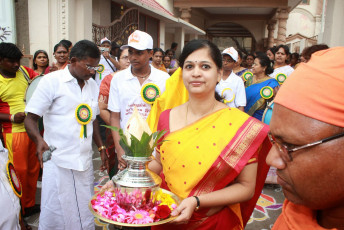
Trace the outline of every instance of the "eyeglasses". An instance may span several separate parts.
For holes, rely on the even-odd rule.
[[[273,145],[276,144],[282,157],[282,158],[285,162],[289,162],[293,160],[291,153],[296,151],[314,146],[319,145],[326,142],[337,139],[344,136],[344,132],[328,137],[318,141],[313,142],[308,144],[293,148],[290,149],[287,145],[283,144],[277,142],[274,136],[269,132],[268,135],[268,137],[270,141]]]
[[[234,60],[230,59],[223,59],[222,62],[227,63],[231,63],[236,62]]]
[[[102,67],[96,66],[98,67],[93,67],[88,65],[84,63],[88,71],[89,70],[95,70],[96,71],[100,69]]]
[[[129,57],[128,56],[124,56],[119,58],[122,59],[126,61],[130,60],[129,59]]]

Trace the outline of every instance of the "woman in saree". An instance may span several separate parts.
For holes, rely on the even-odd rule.
[[[154,48],[153,51],[153,53],[151,65],[157,69],[161,70],[162,71],[167,72],[167,71],[162,61],[164,56],[165,55],[163,50],[160,48]]]
[[[276,47],[275,59],[274,66],[273,65],[274,70],[273,73],[269,74],[270,77],[275,78],[280,84],[284,84],[283,83],[286,79],[294,70],[291,66],[286,63],[288,55],[289,56],[290,55],[288,46],[284,45],[280,45]]]
[[[170,191],[183,199],[177,208],[172,212],[172,216],[179,216],[169,224],[151,227],[153,230],[186,229],[243,229],[251,214],[262,189],[268,168],[265,162],[265,158],[271,146],[267,137],[268,127],[262,123],[235,108],[230,108],[215,99],[215,87],[222,75],[222,56],[218,48],[212,43],[206,40],[193,40],[185,45],[179,60],[182,71],[182,77],[189,99],[186,103],[161,113],[157,130],[166,130],[165,141],[157,150],[156,157],[149,165],[149,169],[161,176],[162,181],[161,187]],[[113,187],[113,183],[109,182],[105,187]]]
[[[247,103],[245,108],[245,112],[249,115],[252,116],[261,121],[265,109],[267,105],[268,101],[272,100],[274,96],[277,92],[279,88],[279,83],[274,79],[268,76],[268,74],[272,74],[273,70],[270,64],[270,61],[266,54],[262,53],[263,52],[258,52],[253,65],[252,71],[254,75],[248,79],[245,83],[246,87],[246,91]]]
[[[33,60],[33,70],[39,75],[44,75],[48,73],[50,72],[46,71],[48,66],[49,66],[49,60],[47,52],[43,50],[37,50],[34,55]]]

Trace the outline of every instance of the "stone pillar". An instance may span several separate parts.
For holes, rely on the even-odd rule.
[[[344,22],[343,24],[344,18],[343,12],[344,6],[344,1],[340,0],[334,0],[330,1],[327,1],[326,14],[324,30],[323,36],[323,40],[322,42],[326,44],[330,47],[340,46],[344,46]]]
[[[277,45],[284,44],[286,43],[286,27],[287,21],[289,14],[288,9],[284,8],[280,9],[279,8],[278,17],[277,15],[278,23],[278,32],[277,41]]]
[[[269,48],[274,46],[275,39],[274,38],[274,34],[275,30],[276,20],[272,19],[270,20],[269,20],[267,25],[268,35],[268,42],[267,47]]]
[[[181,14],[180,18],[187,22],[190,22],[191,15],[190,11],[191,13],[191,8],[189,7],[185,8],[180,8],[179,11],[181,11]]]
[[[184,28],[180,27],[181,28],[176,28],[175,31],[175,35],[174,40],[175,38],[174,42],[178,43],[178,46],[176,52],[176,56],[177,60],[179,56],[180,55],[184,45],[185,37],[185,32]]]
[[[166,50],[165,47],[165,22],[161,21],[160,20],[159,35],[159,41],[160,45],[159,43],[158,45],[161,49]]]

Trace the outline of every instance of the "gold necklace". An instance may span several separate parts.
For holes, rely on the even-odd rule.
[[[187,105],[186,112],[185,121],[185,125],[186,127],[188,123],[187,122],[188,111],[189,107],[189,102]],[[215,109],[216,103],[218,101],[215,100],[212,110],[209,112],[204,114],[203,116],[202,114],[202,117],[206,115],[211,113],[212,111],[213,113],[214,107]]]
[[[138,78],[145,79],[151,74],[151,70],[147,75],[143,77],[139,76],[138,76],[134,74],[133,75]]]

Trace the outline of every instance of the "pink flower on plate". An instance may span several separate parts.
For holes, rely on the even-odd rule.
[[[134,224],[142,224],[153,223],[154,221],[150,216],[150,214],[146,211],[140,210],[136,210],[138,211],[131,211],[128,213],[127,214],[127,223]]]

